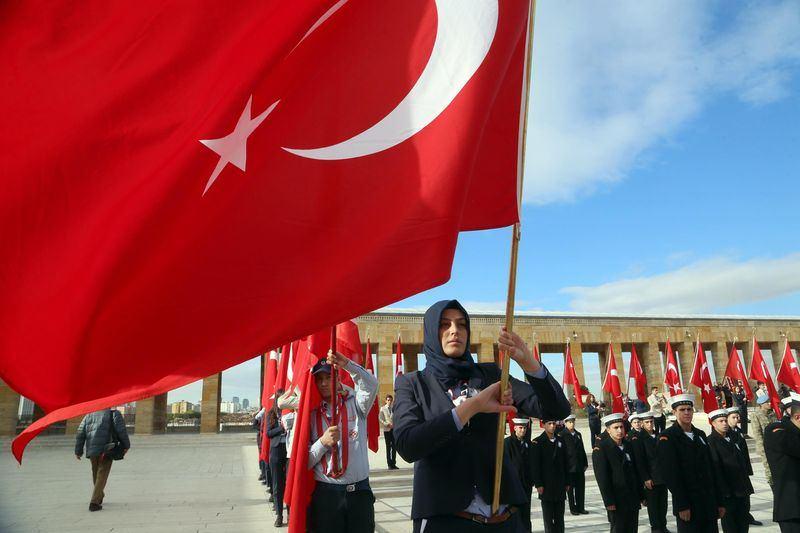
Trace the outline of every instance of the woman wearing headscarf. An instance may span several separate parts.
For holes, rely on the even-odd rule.
[[[539,418],[562,419],[570,413],[570,406],[561,387],[537,360],[519,336],[501,329],[498,340],[499,348],[519,364],[525,373],[526,382],[511,378],[509,389],[504,397],[500,397],[500,370],[495,363],[475,363],[468,349],[470,342],[470,325],[468,312],[455,300],[437,302],[426,313],[424,319],[424,352],[427,360],[424,370],[403,375],[395,381],[394,431],[397,451],[407,461],[415,463],[411,514],[415,531],[425,533],[487,531],[518,532],[523,528],[517,509],[528,499],[518,474],[512,467],[508,457],[504,457],[500,495],[500,507],[494,516],[491,512],[498,413],[515,409],[520,415]]]

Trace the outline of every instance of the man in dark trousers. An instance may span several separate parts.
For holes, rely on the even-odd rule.
[[[398,454],[409,462],[414,462],[413,496],[411,510],[414,531],[429,533],[452,532],[517,532],[522,527],[518,509],[527,499],[521,480],[508,459],[503,460],[499,507],[495,513],[492,509],[498,412],[515,409],[520,416],[561,419],[569,414],[570,407],[561,386],[537,359],[519,335],[501,329],[497,340],[499,349],[517,363],[524,373],[525,381],[510,379],[510,389],[501,397],[499,390],[500,368],[494,363],[476,363],[470,353],[470,321],[466,310],[455,300],[436,302],[425,314],[423,321],[425,368],[420,371],[407,373],[395,380],[394,433]]]
[[[713,472],[708,442],[706,434],[692,424],[694,413],[694,396],[689,394],[681,394],[670,397],[670,402],[676,421],[659,436],[657,450],[661,470],[672,497],[673,514],[677,517],[678,532],[718,533],[717,519],[724,517],[725,511],[716,484],[716,477]]]
[[[785,414],[781,420],[767,426],[764,436],[764,445],[767,458],[772,474],[773,486],[773,520],[779,524],[782,533],[800,533],[800,464],[800,395],[793,393],[782,401],[782,405],[785,409]]]
[[[749,529],[749,516],[750,504],[749,495],[753,493],[753,488],[748,475],[748,470],[752,472],[749,457],[745,459],[747,452],[742,453],[738,439],[730,430],[728,422],[726,409],[717,409],[708,414],[712,429],[709,435],[709,444],[714,473],[717,477],[716,485],[726,511],[722,521],[722,528],[725,533],[746,533]]]
[[[747,466],[747,475],[752,476],[753,472],[747,444],[745,440],[746,435],[741,426],[742,417],[740,409],[736,407],[728,407],[726,411],[728,430],[727,436],[734,444],[737,450],[741,455]],[[748,509],[747,514],[747,520],[749,525],[762,526],[762,522],[755,520],[750,511],[750,495],[748,494],[746,498],[747,502],[746,505]]]
[[[568,496],[571,515],[588,514],[585,508],[585,471],[589,468],[582,435],[575,427],[576,415],[570,415],[564,421],[565,426],[559,433],[565,444],[567,453],[568,477],[567,481],[569,486]]]
[[[530,420],[526,418],[514,418],[512,421],[514,425],[514,434],[506,438],[504,442],[505,455],[509,458],[521,481],[528,499],[526,503],[519,506],[519,512],[524,529],[528,532],[532,531],[531,516],[531,502],[533,483],[533,466],[531,452],[531,445],[528,428]]]
[[[640,480],[643,484],[649,521],[652,533],[668,533],[666,516],[667,512],[667,488],[660,468],[657,451],[657,438],[654,412],[646,412],[640,416],[642,423],[640,435],[633,447],[636,465]]]
[[[104,497],[104,491],[113,461],[111,457],[106,455],[115,434],[125,453],[130,449],[130,442],[123,417],[118,410],[104,409],[87,414],[80,423],[76,433],[75,455],[77,460],[80,460],[85,448],[86,456],[90,461],[92,470],[93,490],[88,509],[93,512],[101,510]]]
[[[545,420],[543,419],[544,432],[532,442],[534,481],[542,507],[545,533],[564,533],[565,494],[569,488],[567,474],[568,470],[566,448],[562,439],[556,433],[557,419]]]
[[[625,428],[622,413],[613,413],[602,418],[607,438],[600,438],[593,449],[593,468],[610,524],[611,533],[636,533],[638,529],[638,515],[644,496],[642,485],[637,474],[632,442],[625,439]]]

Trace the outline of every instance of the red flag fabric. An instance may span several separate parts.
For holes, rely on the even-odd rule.
[[[578,407],[582,408],[584,407],[584,403],[582,399],[582,393],[581,386],[573,362],[571,354],[570,343],[567,343],[566,348],[565,363],[563,383],[572,385],[576,402]]]
[[[315,485],[313,470],[308,468],[308,454],[310,442],[311,413],[320,403],[320,396],[310,371],[317,358],[312,355],[310,359],[306,359],[307,365],[298,376],[298,387],[300,391],[300,405],[297,411],[293,429],[293,439],[291,455],[292,459],[289,463],[285,490],[284,501],[289,508],[289,524],[288,531],[292,533],[306,533],[306,513]]]
[[[779,370],[777,376],[779,381],[783,383],[797,392],[800,393],[800,371],[787,339]]]
[[[735,343],[732,346],[729,356],[729,361],[726,368],[725,377],[730,379],[735,384],[741,384],[748,400],[753,402],[754,396],[752,389],[751,388]]]
[[[278,389],[275,386],[277,375],[278,360],[279,356],[277,350],[271,350],[269,353],[267,364],[264,376],[264,383],[262,388],[261,405],[265,410],[271,409],[275,400],[272,397]],[[266,411],[265,412],[260,424],[261,444],[259,459],[265,461],[269,461],[269,438],[266,431],[267,421]]]
[[[638,400],[639,399],[645,401],[647,397],[646,388],[646,376],[640,362],[636,351],[635,344],[631,344],[631,356],[629,366],[629,372],[628,374],[629,378],[634,380]]]
[[[275,389],[280,389],[289,390],[292,386],[293,368],[295,360],[295,355],[299,346],[300,342],[292,342],[281,346],[281,352],[275,384]]]
[[[709,413],[719,408],[719,404],[714,389],[714,385],[711,379],[706,356],[699,337],[696,346],[696,352],[690,382],[700,389],[705,413]]]
[[[0,378],[46,411],[13,445],[18,460],[26,443],[50,423],[102,408],[160,394],[222,370],[317,329],[381,307],[448,281],[459,231],[509,226],[517,221],[529,3],[433,1],[242,0],[188,11],[182,2],[89,2],[77,10],[63,9],[48,1],[4,3],[0,9],[0,78],[4,79],[0,129],[3,193],[0,197]],[[366,247],[371,251],[366,261],[353,261]],[[392,217],[385,217],[385,205],[394,205]],[[279,262],[271,251],[287,251]]]
[[[380,426],[378,417],[380,406],[380,398],[373,403],[373,404],[368,414],[367,419],[368,447],[374,452],[378,452],[379,444]],[[365,369],[373,375],[377,377],[374,367],[372,357],[371,344],[368,337],[366,345],[365,360]]]
[[[540,355],[538,343],[534,343],[533,350],[533,355],[535,359],[541,363],[541,355]]]
[[[612,397],[612,413],[625,413],[625,402],[623,401],[620,382],[617,369],[612,345],[609,344],[607,359],[608,358],[607,368],[602,388],[605,391],[610,393]]]
[[[395,357],[395,379],[400,376],[403,375],[404,371],[403,361],[402,342],[400,336],[398,335]]]
[[[664,382],[669,392],[669,395],[672,396],[683,393],[678,365],[668,338],[666,344],[666,365],[664,378]]]
[[[751,379],[765,383],[767,389],[771,404],[779,420],[782,415],[782,410],[780,404],[780,399],[775,384],[761,353],[760,348],[754,336],[751,344],[753,350],[750,370],[748,375]]]

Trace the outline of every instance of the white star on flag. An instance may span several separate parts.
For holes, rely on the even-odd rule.
[[[225,137],[207,140],[200,140],[201,143],[219,155],[220,159],[210,177],[203,192],[203,197],[208,190],[228,163],[231,163],[242,171],[246,171],[247,139],[275,108],[279,101],[275,102],[257,117],[251,118],[252,95],[251,95],[233,131]]]

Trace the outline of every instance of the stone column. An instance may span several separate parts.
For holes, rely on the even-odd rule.
[[[388,394],[394,395],[394,364],[393,360],[394,356],[394,343],[397,337],[383,337],[374,349],[377,354],[376,361],[379,384],[379,391],[378,398],[384,398]]]
[[[699,410],[702,406],[702,401],[700,397],[700,390],[690,382],[694,360],[695,350],[694,343],[690,340],[675,344],[677,344],[679,352],[679,364],[684,392],[695,395],[695,408]]]
[[[165,393],[160,395],[136,401],[135,431],[136,435],[144,435],[161,434],[165,432],[166,424],[166,416],[167,394]]]
[[[68,419],[66,422],[65,435],[72,435],[76,434],[78,427],[83,419],[85,415],[81,415],[76,417]]]
[[[0,379],[0,437],[12,437],[16,435],[16,429],[17,425],[20,400],[20,395],[12,389]]]
[[[651,387],[657,387],[663,390],[663,371],[660,350],[657,342],[647,342],[649,343],[637,345],[637,352],[641,359],[641,363],[646,375],[647,383],[647,387],[646,391],[649,397]]]
[[[495,362],[494,351],[494,342],[490,340],[487,340],[480,343],[478,355],[478,362],[483,363]]]
[[[713,361],[713,365],[716,377],[716,381],[720,385],[724,383],[724,377],[728,362],[728,344],[724,341],[718,341],[713,343],[709,343],[708,347],[711,348]]]
[[[217,374],[204,378],[202,389],[201,418],[200,429],[201,433],[219,433],[222,374]],[[138,426],[139,411],[137,403],[137,412],[136,417]]]

